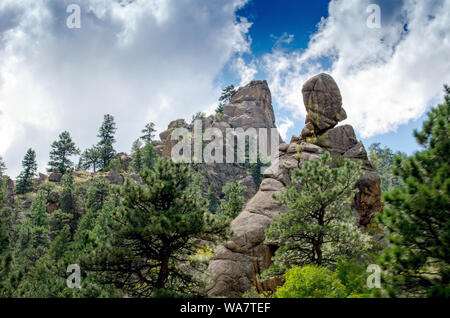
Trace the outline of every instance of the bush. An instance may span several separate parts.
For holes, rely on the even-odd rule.
[[[315,265],[307,265],[300,267],[293,267],[284,274],[285,282],[283,286],[279,287],[275,293],[275,298],[345,298],[347,294],[345,286],[340,281],[335,273],[323,267],[319,267]]]

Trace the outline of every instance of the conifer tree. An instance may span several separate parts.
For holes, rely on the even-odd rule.
[[[59,136],[59,140],[52,143],[51,147],[52,149],[50,153],[50,160],[48,164],[50,168],[48,170],[50,173],[53,169],[57,169],[60,173],[64,174],[74,167],[74,165],[70,158],[70,157],[74,155],[78,155],[80,152],[73,141],[68,131],[63,131]]]
[[[156,164],[154,171],[146,168],[142,175],[143,185],[136,184],[128,178],[120,191],[122,202],[121,209],[110,211],[108,227],[111,232],[107,243],[96,253],[97,257],[86,266],[92,270],[104,275],[104,280],[122,287],[127,294],[142,297],[154,296],[163,290],[167,290],[180,293],[185,293],[191,290],[192,286],[196,281],[188,272],[182,269],[179,265],[187,261],[195,246],[194,241],[205,235],[219,234],[224,232],[224,228],[213,226],[214,222],[211,214],[207,212],[206,200],[202,197],[200,187],[194,184],[192,176],[187,165],[173,163],[170,158],[164,158]]]
[[[152,170],[157,162],[159,157],[156,151],[155,147],[151,142],[147,142],[143,148],[141,152],[142,154],[142,169],[148,169]]]
[[[96,147],[95,145],[90,148],[86,149],[82,154],[80,160],[81,158],[81,167],[86,170],[93,169],[94,174],[96,172],[98,167],[100,167],[102,163],[101,158],[101,150],[97,145]]]
[[[155,124],[151,122],[150,122],[145,125],[145,127],[141,131],[143,135],[140,137],[144,142],[145,143],[152,142],[153,139],[156,131],[155,126]]]
[[[27,152],[22,162],[23,171],[20,174],[17,179],[16,192],[18,194],[23,194],[33,191],[33,186],[32,179],[36,176],[37,168],[36,155],[35,151],[30,148]]]
[[[410,297],[450,297],[450,88],[445,86],[445,102],[432,109],[428,114],[428,118],[424,121],[422,130],[413,132],[416,140],[425,149],[405,159],[397,158],[394,173],[403,181],[404,185],[391,191],[384,196],[386,203],[383,215],[379,215],[380,223],[385,226],[389,244],[380,260],[380,264],[385,271],[382,282],[382,286],[391,296]]]
[[[2,157],[0,155],[0,176],[2,176],[6,170],[6,165]]]
[[[334,167],[330,154],[327,152],[312,163],[305,162],[301,170],[297,168],[291,174],[291,185],[286,187],[285,191],[274,197],[288,207],[287,211],[281,214],[279,220],[273,221],[270,227],[266,232],[266,243],[277,242],[280,247],[275,253],[274,264],[264,275],[267,279],[276,276],[280,277],[289,267],[313,264],[320,265],[334,265],[340,256],[355,256],[362,250],[363,236],[356,225],[357,220],[350,207],[351,202],[356,192],[355,187],[356,182],[362,175],[360,162],[355,162],[345,159],[341,166]]]
[[[232,220],[241,212],[244,207],[244,194],[246,190],[245,186],[241,185],[236,181],[230,181],[223,187],[222,191],[224,194],[224,198],[220,202],[220,213]]]
[[[116,153],[113,147],[113,145],[116,141],[114,137],[115,133],[117,129],[116,124],[112,115],[107,114],[104,116],[104,120],[100,128],[97,136],[100,140],[97,146],[99,150],[100,156],[100,168],[104,169],[108,167],[109,163],[114,157]]]
[[[142,153],[141,148],[142,144],[138,138],[133,144],[131,152],[133,157],[132,166],[134,170],[136,173],[140,173],[141,172],[143,167],[142,158]]]

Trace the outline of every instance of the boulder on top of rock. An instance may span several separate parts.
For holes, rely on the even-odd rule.
[[[342,107],[342,99],[339,88],[334,80],[330,75],[323,73],[314,76],[305,83],[302,89],[303,99],[307,111],[306,124],[305,129],[301,135],[306,137],[314,133],[318,134],[337,125],[337,123],[347,118],[346,112]]]

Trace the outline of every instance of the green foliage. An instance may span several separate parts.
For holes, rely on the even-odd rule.
[[[144,129],[141,130],[141,131],[143,135],[140,137],[145,143],[152,142],[155,132],[156,132],[155,125],[154,123],[150,122],[145,125]]]
[[[209,204],[209,208],[208,209],[211,213],[215,213],[218,211],[219,205],[220,202],[215,190],[212,186],[209,186],[208,189],[207,196]]]
[[[444,103],[437,106],[430,111],[421,131],[414,132],[417,142],[425,149],[402,161],[396,159],[394,172],[402,181],[404,185],[385,194],[386,207],[383,214],[379,216],[380,223],[386,228],[389,245],[380,260],[381,265],[385,271],[383,287],[390,296],[401,296],[420,297],[427,296],[450,297],[450,162],[450,88],[445,86],[446,95]]]
[[[97,146],[99,150],[100,156],[100,168],[104,169],[108,167],[109,163],[114,157],[116,152],[113,147],[115,140],[114,136],[117,129],[116,124],[112,115],[107,114],[104,116],[104,120],[100,128],[97,136],[100,140]]]
[[[121,202],[121,208],[108,211],[107,229],[112,234],[107,237],[107,244],[93,254],[92,261],[87,263],[91,270],[97,272],[105,281],[119,286],[130,295],[141,297],[154,295],[156,291],[163,289],[175,292],[186,292],[198,288],[199,282],[188,271],[180,269],[179,264],[188,261],[188,255],[192,253],[195,246],[194,241],[203,235],[223,234],[225,228],[217,228],[211,214],[207,212],[206,200],[202,197],[200,187],[193,182],[188,166],[174,163],[168,158],[164,158],[156,164],[154,171],[147,169],[142,173],[143,185],[135,184],[128,179],[120,190]]]
[[[392,191],[395,188],[403,185],[403,183],[399,177],[394,175],[393,171],[395,158],[400,158],[397,160],[403,160],[407,158],[407,154],[400,152],[393,152],[390,148],[386,147],[382,148],[380,143],[373,143],[369,148],[369,158],[371,162],[375,168],[381,179],[381,188],[382,192]]]
[[[6,170],[6,165],[2,157],[0,155],[0,176],[2,176]]]
[[[279,277],[290,267],[312,264],[323,265],[334,265],[339,257],[346,255],[351,256],[359,254],[362,250],[366,237],[361,233],[356,224],[357,220],[350,207],[351,202],[356,192],[355,184],[362,174],[360,168],[361,164],[346,159],[341,167],[333,167],[330,153],[326,153],[313,163],[305,162],[301,170],[295,169],[291,176],[292,183],[284,192],[274,197],[288,207],[288,211],[280,215],[280,220],[272,222],[270,227],[266,232],[266,243],[276,242],[280,247],[275,253],[273,266],[263,274],[263,278]]]
[[[80,165],[82,169],[86,170],[93,169],[93,172],[96,172],[97,168],[101,167],[102,163],[101,154],[101,147],[95,145],[90,148],[86,149],[82,154],[80,158]]]
[[[30,148],[27,152],[22,162],[23,169],[17,179],[16,190],[16,194],[24,194],[33,191],[33,185],[32,180],[35,175],[36,177],[37,168],[36,155],[35,151]]]
[[[367,263],[359,260],[342,258],[337,262],[335,273],[341,282],[346,288],[347,293],[349,298],[366,298],[371,296],[371,292],[367,285],[367,274],[366,270],[368,265]]]
[[[56,169],[61,173],[64,174],[73,168],[74,164],[69,158],[74,155],[78,155],[80,152],[73,141],[68,131],[63,131],[59,136],[59,140],[52,143],[51,147],[50,156],[50,160],[48,164],[50,168],[47,170],[50,172]]]
[[[347,294],[345,286],[340,281],[335,273],[325,268],[314,265],[306,265],[301,267],[296,266],[288,270],[284,276],[285,278],[285,282],[283,286],[279,287],[275,293],[275,298],[345,298]]]
[[[149,142],[147,143],[146,143],[141,152],[142,152],[142,168],[143,170],[148,169],[153,170],[157,162],[159,157],[156,151],[156,149],[153,143]]]
[[[143,165],[142,162],[142,155],[141,148],[142,144],[138,138],[133,144],[132,147],[131,154],[133,158],[133,159],[131,164],[133,169],[136,173],[140,173],[142,170]]]
[[[228,218],[232,220],[243,210],[244,206],[244,194],[246,190],[245,186],[241,185],[236,181],[229,181],[224,186],[222,190],[224,194],[224,198],[220,202],[220,213]]]
[[[236,91],[234,85],[230,85],[223,89],[220,97],[219,98],[219,104],[215,111],[215,116],[217,120],[221,120],[223,113],[224,106],[228,103],[231,97]]]

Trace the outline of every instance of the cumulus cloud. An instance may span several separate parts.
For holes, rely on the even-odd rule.
[[[287,141],[287,133],[290,128],[294,126],[294,122],[288,118],[283,118],[281,119],[280,120],[280,124],[279,122],[278,129],[279,133],[283,140]]]
[[[82,149],[96,142],[97,130],[105,113],[113,114],[118,124],[117,149],[127,151],[147,121],[153,121],[161,131],[169,122],[177,118],[189,118],[195,111],[211,109],[216,102],[223,84],[216,79],[226,65],[236,65],[243,81],[253,76],[254,66],[244,64],[243,55],[249,53],[250,40],[247,33],[251,25],[247,20],[236,17],[236,10],[244,5],[247,0],[220,0],[214,1],[192,0],[77,0],[81,8],[81,29],[69,29],[66,25],[68,0],[1,0],[0,5],[0,154],[6,157],[10,174],[14,176],[19,172],[19,164],[28,147],[37,149],[40,172],[45,169],[50,145],[62,130],[69,130],[77,144]]]
[[[450,1],[346,1],[332,0],[329,4],[329,17],[320,21],[317,32],[312,36],[306,50],[289,52],[274,47],[273,51],[263,57],[262,62],[267,75],[274,99],[280,107],[292,111],[295,117],[305,117],[305,111],[301,96],[301,87],[308,78],[320,72],[328,72],[334,77],[340,87],[348,117],[347,123],[353,124],[363,138],[396,130],[398,126],[421,116],[435,98],[440,97],[443,84],[450,82]],[[370,3],[376,2],[381,7],[381,28],[368,28],[367,23],[370,13],[366,11]]]

